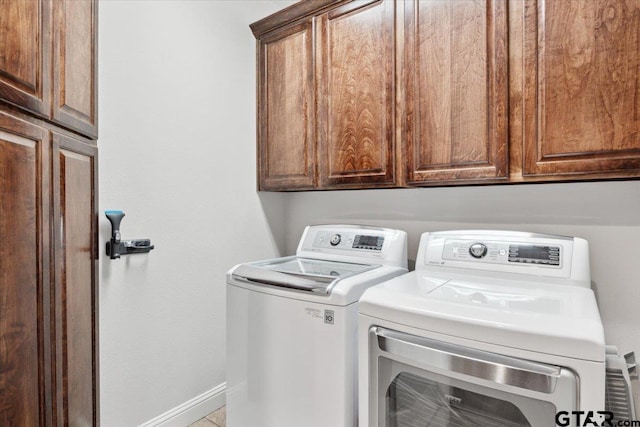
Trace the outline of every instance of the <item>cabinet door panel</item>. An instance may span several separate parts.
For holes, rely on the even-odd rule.
[[[312,188],[315,183],[315,156],[313,131],[315,110],[314,101],[313,54],[312,43],[312,21],[276,32],[272,35],[260,40],[258,44],[259,88],[259,108],[258,112],[259,186],[260,190],[277,189],[297,189]]]
[[[321,187],[329,187],[395,184],[394,93],[394,2],[390,1],[352,2],[320,17],[317,48],[319,87],[318,138]]]
[[[97,213],[95,189],[96,185],[96,148],[58,135],[54,135],[54,208],[56,247],[56,322],[57,420],[59,425],[97,425],[98,415],[97,384],[98,327],[97,282],[95,261],[97,257]]]
[[[50,2],[46,0],[20,1],[3,0],[0,3],[0,98],[36,114],[47,117],[49,113],[49,81],[50,63],[49,58]]]
[[[524,175],[539,175],[607,173],[638,171],[640,167],[640,35],[640,2],[627,0],[587,1],[538,0],[525,3],[525,114]]]
[[[48,178],[49,147],[48,132],[0,112],[0,234],[2,241],[0,250],[0,426],[31,426],[44,425],[50,416],[50,402],[51,372],[48,366],[50,362],[49,329],[49,234],[47,230],[49,222]]]
[[[506,45],[507,29],[506,4],[502,1],[458,1],[438,0],[425,2],[416,0],[405,3],[404,81],[406,90],[406,114],[403,132],[407,165],[407,181],[411,183],[507,178],[507,64]]]
[[[96,27],[97,21],[97,4],[95,0],[53,0],[54,36],[53,62],[55,70],[53,84],[53,104],[52,115],[54,120],[85,135],[92,137],[97,137],[97,69],[96,59],[97,33]]]

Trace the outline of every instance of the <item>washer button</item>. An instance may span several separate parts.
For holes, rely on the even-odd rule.
[[[487,253],[487,249],[486,245],[483,244],[478,242],[471,245],[469,249],[469,252],[472,257],[479,259],[484,257]]]

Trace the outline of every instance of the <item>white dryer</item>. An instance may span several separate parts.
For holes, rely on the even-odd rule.
[[[594,295],[590,287],[590,274],[587,242],[583,239],[516,232],[475,230],[426,233],[422,235],[414,271],[367,290],[359,303],[360,389],[360,427],[471,426],[531,426],[576,425],[590,415],[594,421],[603,419],[597,412],[604,409],[605,371],[605,345],[603,329]]]
[[[406,233],[398,230],[358,226],[326,225],[306,227],[294,256],[238,265],[230,270],[227,277],[227,427],[353,427],[357,425],[357,301],[367,288],[407,272],[407,248]]]

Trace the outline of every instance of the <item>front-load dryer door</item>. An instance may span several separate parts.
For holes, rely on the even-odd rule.
[[[555,416],[558,411],[574,411],[577,407],[577,377],[573,372],[565,368],[522,360],[450,344],[373,326],[369,333],[371,377],[369,402],[371,426],[386,427],[545,427],[555,425]]]

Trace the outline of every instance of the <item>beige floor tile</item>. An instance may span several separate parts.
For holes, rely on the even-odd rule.
[[[213,422],[205,417],[187,427],[217,427],[217,425]]]
[[[219,427],[225,427],[226,425],[226,407],[223,407],[210,414],[205,418],[210,421],[211,421],[216,425]]]

